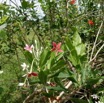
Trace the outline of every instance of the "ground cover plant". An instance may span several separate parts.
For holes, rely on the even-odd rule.
[[[17,1],[9,0],[14,6],[9,5],[5,2],[0,4],[0,66],[0,103],[104,103],[104,15],[104,1],[102,0],[67,0],[21,0],[19,5],[15,2]]]

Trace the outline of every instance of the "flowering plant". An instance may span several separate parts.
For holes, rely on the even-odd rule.
[[[0,83],[0,103],[62,103],[66,102],[71,103],[99,103],[104,101],[104,91],[103,87],[104,77],[103,53],[104,49],[103,22],[103,5],[102,0],[98,1],[92,0],[85,1],[87,0],[20,0],[20,5],[19,5],[11,0],[10,1],[12,5],[13,3],[13,7],[10,7],[9,4],[0,4],[1,15],[0,22]]]

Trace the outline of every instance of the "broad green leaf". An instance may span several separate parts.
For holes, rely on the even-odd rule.
[[[65,44],[66,42],[66,47],[68,50],[69,51],[73,51],[71,50],[75,49],[72,43],[72,40],[68,38],[66,38]]]
[[[58,76],[60,72],[61,72],[66,68],[62,68],[57,70],[53,73],[52,71],[51,75],[50,73],[48,77],[51,78]]]
[[[73,50],[70,54],[69,59],[75,67],[77,64],[78,66],[80,58],[79,57],[76,52],[76,50]]]
[[[74,35],[73,36],[73,45],[76,46],[80,44],[81,44],[81,39],[77,31],[76,31]]]
[[[58,61],[51,67],[51,71],[55,71],[64,67],[66,66],[64,65],[66,65],[64,60],[60,60]]]
[[[51,52],[50,57],[47,63],[47,68],[50,69],[51,69],[51,67],[55,64],[56,58],[57,60],[55,52]]]
[[[85,55],[86,45],[84,44],[80,44],[75,47],[75,48],[77,52],[77,54],[82,56]]]
[[[77,83],[77,82],[73,76],[71,76],[67,73],[66,72],[64,73],[61,72],[58,76],[58,78],[65,78],[63,79],[67,78],[71,81]]]
[[[65,72],[63,73],[62,71],[58,76],[58,78],[68,78],[69,76],[69,74]]]
[[[57,55],[57,57],[55,58],[57,61],[63,57],[63,53],[59,53],[61,54]]]
[[[81,56],[79,56],[81,64],[85,64],[87,61],[87,56],[85,55]]]
[[[46,49],[41,53],[40,58],[40,59],[39,63],[40,67],[47,63],[48,58],[49,60],[50,55],[50,51],[47,49]]]
[[[47,69],[50,69],[52,65],[53,63],[54,65],[53,61],[54,63],[54,59],[50,58],[47,62]]]
[[[45,72],[41,70],[39,73],[39,78],[41,83],[44,84],[45,84],[47,80],[47,76]]]

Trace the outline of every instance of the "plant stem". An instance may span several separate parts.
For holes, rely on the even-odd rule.
[[[96,59],[97,56],[102,49],[103,49],[104,45],[104,44],[103,44],[96,53],[93,59],[91,59],[89,63],[90,63],[95,59]]]
[[[100,26],[97,34],[96,37],[92,50],[90,58],[90,62],[92,59],[92,58],[96,45],[98,37],[100,33],[101,29],[103,25],[103,21]]]

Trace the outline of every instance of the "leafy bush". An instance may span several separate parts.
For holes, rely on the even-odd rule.
[[[0,87],[0,94],[1,92],[0,101],[2,103],[16,103],[20,102],[27,103],[94,103],[98,102],[104,103],[104,90],[103,86],[104,80],[104,69],[103,71],[104,65],[103,66],[104,58],[104,52],[103,19],[103,0],[99,1],[95,0],[94,1],[90,0],[89,1],[83,0],[55,0],[47,0],[43,1],[41,0],[35,1],[31,1],[21,0],[21,5],[19,6],[14,2],[15,7],[5,4],[0,4],[0,11],[1,15],[0,22],[0,68],[1,68],[0,75],[1,80]]]

